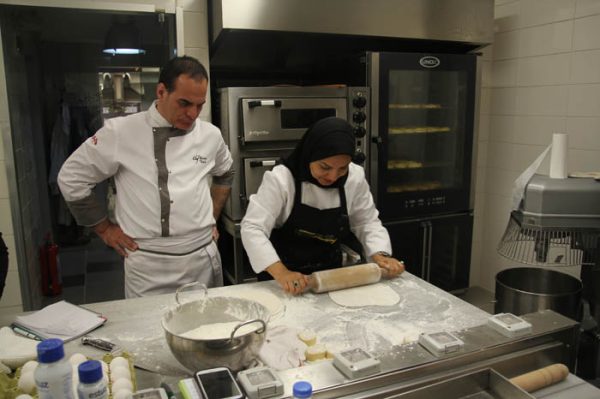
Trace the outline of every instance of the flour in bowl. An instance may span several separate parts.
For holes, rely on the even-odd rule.
[[[203,340],[229,339],[235,327],[239,325],[242,321],[233,321],[231,322],[227,322],[208,324],[202,325],[196,328],[178,335],[184,338]],[[263,327],[260,323],[253,323],[241,327],[237,330],[235,336],[238,337],[255,331]]]

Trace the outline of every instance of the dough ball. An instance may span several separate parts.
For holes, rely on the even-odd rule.
[[[122,367],[129,367],[129,363],[127,359],[123,357],[119,356],[111,360],[110,365],[111,372],[113,368]]]
[[[34,360],[29,360],[31,361],[27,361],[23,366],[21,370],[21,373],[33,372],[38,365],[38,362]]]
[[[33,397],[27,394],[22,394],[18,395],[15,399],[33,399]]]
[[[321,344],[316,344],[308,347],[305,352],[306,360],[309,361],[314,361],[323,359],[326,357],[327,351],[325,345]]]
[[[298,338],[309,347],[315,345],[317,341],[317,338],[315,332],[311,330],[303,330],[298,334]]]
[[[131,375],[130,371],[128,367],[124,367],[120,366],[113,369],[111,369],[110,378],[112,382],[114,382],[120,379],[125,378],[131,380]]]
[[[133,386],[132,381],[128,378],[122,378],[117,380],[112,383],[112,391],[113,393],[117,393],[122,390],[127,390],[131,393],[133,390]]]
[[[121,389],[112,395],[113,399],[131,399],[132,397],[132,391],[125,389]]]
[[[72,365],[72,382],[75,384],[77,384],[79,381],[78,366]]]
[[[75,366],[77,366],[87,360],[86,356],[80,353],[74,353],[69,359],[70,363]]]
[[[28,394],[32,393],[35,387],[35,382],[33,374],[33,372],[30,372],[22,374],[21,375],[18,382],[18,388],[22,391]]]

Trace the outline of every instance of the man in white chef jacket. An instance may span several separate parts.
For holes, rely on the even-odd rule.
[[[157,98],[147,111],[107,120],[104,126],[82,144],[65,162],[60,171],[58,181],[62,194],[79,224],[91,227],[105,242],[125,258],[125,294],[127,298],[172,292],[185,283],[199,281],[210,287],[223,285],[221,262],[215,241],[217,235],[215,223],[229,194],[233,175],[231,155],[217,127],[198,118],[207,97],[208,76],[205,68],[195,58],[185,56],[172,59],[162,68],[156,91]],[[111,223],[107,217],[107,211],[94,196],[92,189],[98,183],[113,176],[116,186],[116,224]]]

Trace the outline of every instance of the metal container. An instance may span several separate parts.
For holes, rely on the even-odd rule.
[[[224,365],[234,371],[240,370],[250,365],[256,357],[265,339],[266,323],[269,317],[269,312],[266,307],[257,302],[240,298],[224,297],[212,297],[181,304],[166,312],[161,320],[169,348],[177,360],[191,371],[195,371]],[[207,324],[226,323],[239,322],[232,330],[228,337],[223,339],[196,339],[183,336],[185,333]],[[256,324],[256,328],[240,328]]]
[[[503,376],[492,369],[486,369],[444,380],[421,388],[394,396],[390,396],[389,399],[423,399],[434,398],[457,399],[534,399],[534,397],[516,386]]]
[[[503,270],[496,275],[496,285],[495,294],[496,300],[495,313],[506,312],[520,315],[546,309],[551,309],[567,317],[576,320],[578,316],[582,287],[581,281],[567,274],[546,269],[538,268],[521,267]]]

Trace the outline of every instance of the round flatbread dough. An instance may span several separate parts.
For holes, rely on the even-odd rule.
[[[391,306],[397,304],[400,299],[399,295],[389,286],[379,283],[368,285],[341,290],[328,292],[330,297],[335,303],[341,306],[352,307],[377,306]]]
[[[276,316],[280,315],[284,312],[285,308],[284,304],[277,296],[270,292],[264,290],[254,289],[241,288],[231,293],[227,293],[227,296],[235,297],[248,300],[255,301],[261,304],[266,307],[269,311],[271,315],[271,319]]]

